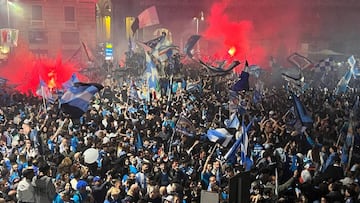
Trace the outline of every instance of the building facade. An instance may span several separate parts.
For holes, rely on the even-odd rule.
[[[61,53],[63,60],[71,59],[71,57],[79,57],[78,54],[82,47],[82,42],[92,49],[96,46],[96,0],[21,0],[14,3],[18,9],[12,8],[10,6],[10,23],[12,28],[19,29],[19,44],[27,46],[32,53],[39,57],[43,56],[56,57]],[[81,54],[81,60],[86,61],[86,54]]]
[[[360,54],[360,50],[358,48],[360,44],[360,24],[357,19],[360,17],[360,1],[354,0],[318,0],[314,1],[308,0],[294,0],[290,1],[280,0],[250,0],[242,1],[234,0],[229,3],[225,11],[229,18],[235,21],[247,19],[252,21],[257,32],[252,35],[252,42],[255,44],[261,44],[271,48],[274,41],[278,41],[277,45],[283,41],[283,50],[281,55],[302,49],[306,49],[310,51],[315,51],[323,49],[329,49],[348,54]],[[183,36],[195,33],[195,25],[190,21],[194,16],[198,15],[200,11],[204,12],[205,18],[209,15],[213,3],[219,3],[222,1],[208,0],[165,0],[112,0],[112,40],[124,48],[127,41],[126,37],[126,31],[125,18],[129,16],[136,17],[140,12],[149,7],[155,5],[157,8],[160,21],[160,25],[140,30],[140,39],[148,40],[154,29],[165,27],[172,31],[175,44],[180,45],[188,38]],[[274,35],[264,35],[262,34],[270,29],[268,24],[273,24]],[[286,48],[288,40],[297,44],[291,50]],[[206,22],[200,24],[200,31],[206,29]],[[286,22],[295,16],[297,18],[293,24]],[[276,30],[283,24],[280,30]]]

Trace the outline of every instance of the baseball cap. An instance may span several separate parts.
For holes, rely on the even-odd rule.
[[[83,180],[80,180],[77,182],[76,189],[79,190],[83,188],[86,188],[87,184],[88,186],[87,182]]]
[[[98,176],[96,176],[93,178],[93,182],[96,182],[101,180],[102,179]]]

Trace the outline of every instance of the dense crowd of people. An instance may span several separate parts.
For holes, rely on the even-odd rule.
[[[139,97],[134,99],[130,90],[138,80],[126,78],[122,79],[108,78],[104,84],[105,88],[93,98],[88,111],[79,119],[72,119],[61,113],[56,103],[43,108],[41,98],[16,94],[2,100],[0,115],[1,132],[0,147],[1,164],[0,183],[0,202],[50,202],[59,203],[63,202],[124,203],[151,202],[155,203],[200,202],[202,190],[218,194],[219,202],[229,202],[229,191],[236,189],[250,192],[250,202],[358,202],[360,189],[359,181],[360,173],[360,128],[356,103],[358,95],[356,89],[341,95],[335,95],[323,89],[310,88],[298,96],[314,120],[311,126],[296,127],[289,113],[294,106],[289,89],[262,78],[264,85],[261,89],[261,96],[255,100],[255,86],[246,91],[239,91],[235,98],[229,94],[229,89],[238,79],[234,74],[218,77],[205,76],[194,70],[174,81],[170,93],[167,89],[169,81],[165,79],[161,80],[159,95],[151,94],[149,98],[141,97],[147,91],[138,86]],[[225,128],[232,112],[235,112],[241,123],[249,126],[247,155],[242,158],[240,147],[231,159],[223,159],[236,140],[235,135],[227,146],[210,141],[206,135],[209,129]],[[251,188],[229,188],[229,182],[232,177],[248,170],[251,175],[247,177],[251,184]],[[191,122],[186,128],[192,128],[190,134],[177,128],[182,117]],[[94,161],[89,161],[85,151],[90,149],[95,149],[98,153]],[[189,84],[199,84],[199,88],[188,89]],[[236,129],[227,129],[234,134]],[[252,86],[256,82],[250,81]]]

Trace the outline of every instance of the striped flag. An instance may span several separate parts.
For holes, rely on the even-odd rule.
[[[170,58],[174,55],[178,53],[179,53],[179,47],[174,45],[167,45],[165,44],[157,48],[155,48],[154,52],[152,54],[155,58],[161,62],[167,61]]]
[[[82,83],[78,82],[80,83],[76,83],[66,91],[62,97],[61,96],[60,102],[61,108],[63,112],[69,115],[73,118],[78,118],[82,116],[88,109],[91,100],[93,96],[103,88],[104,87],[100,84],[94,83]]]
[[[40,78],[39,79],[39,86],[36,92],[36,96],[37,95],[44,98],[47,101],[51,103],[54,103],[55,101],[55,99],[52,94],[48,86],[45,82],[45,81]]]
[[[244,160],[246,160],[242,158],[245,158],[247,154],[248,142],[249,142],[248,139],[247,133],[251,126],[252,126],[252,122],[250,122],[246,127],[243,121],[242,123],[242,126],[240,131],[237,131],[235,136],[238,137],[236,141],[225,155],[224,158],[225,160],[234,159],[235,156],[239,148],[241,148],[241,159]]]
[[[240,126],[240,122],[239,120],[236,112],[235,112],[231,114],[230,118],[225,120],[224,122],[226,126],[226,128],[233,128],[238,129]]]
[[[165,35],[161,35],[161,36],[155,38],[143,43],[144,44],[152,49],[156,49],[154,48],[157,47],[158,44],[164,40],[166,36]]]
[[[335,91],[335,95],[338,95],[346,92],[349,87],[350,86],[348,86],[352,76],[353,75],[352,70],[347,70],[340,80],[339,81],[336,87]]]
[[[350,69],[354,78],[355,79],[356,79],[355,68],[356,63],[357,63],[355,58],[352,54],[352,56],[348,58],[347,62],[349,63],[350,67]]]
[[[80,82],[75,73],[73,73],[70,79],[62,84],[63,89],[66,90],[73,86],[75,83]]]
[[[233,137],[233,135],[228,132],[225,128],[218,128],[216,129],[210,129],[208,130],[206,135],[209,140],[210,141],[212,142],[221,144],[224,147],[226,147],[229,143]]]

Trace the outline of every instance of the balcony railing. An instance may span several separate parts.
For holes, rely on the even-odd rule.
[[[76,29],[78,28],[78,25],[76,21],[64,21],[64,29],[68,29],[66,30],[73,29],[71,30]]]
[[[31,20],[30,23],[31,28],[45,28],[45,21],[43,20]]]

